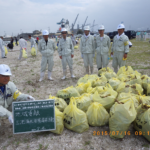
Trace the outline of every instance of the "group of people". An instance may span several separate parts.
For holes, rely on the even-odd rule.
[[[140,32],[139,30],[136,34],[136,40],[140,41],[141,39],[141,41],[145,40],[145,42],[147,37],[150,39],[150,33],[148,33],[148,37],[147,34],[147,32],[143,31]]]

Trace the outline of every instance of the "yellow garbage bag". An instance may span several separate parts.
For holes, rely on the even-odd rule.
[[[90,87],[91,87],[91,86],[90,82],[86,83],[81,83],[79,84],[75,87],[80,94],[86,93],[87,92],[87,88]]]
[[[7,56],[8,52],[7,48],[5,47],[4,46],[5,52],[5,56]]]
[[[100,78],[96,75],[85,75],[85,76],[79,79],[77,83],[77,84],[84,83],[91,82],[91,85],[95,79]]]
[[[15,42],[13,42],[13,46],[15,46]]]
[[[25,49],[23,49],[22,52],[22,56],[23,58],[27,58],[27,53]]]
[[[142,94],[138,95],[137,94],[137,98],[140,104],[146,105],[150,105],[150,96],[140,95]]]
[[[64,124],[66,128],[76,132],[81,133],[86,131],[90,128],[89,127],[86,114],[81,110],[76,107],[76,103],[75,99],[71,99],[70,103],[69,104],[65,109],[63,113],[64,113]]]
[[[94,80],[92,84],[94,86],[92,87],[101,86],[105,86],[107,83],[107,79],[103,74],[102,76]]]
[[[89,125],[94,126],[102,126],[108,124],[109,120],[109,115],[105,108],[102,106],[102,104],[95,102],[93,102],[89,107],[86,113]]]
[[[34,56],[36,56],[36,51],[35,47],[32,47],[31,51],[31,55]]]
[[[138,95],[131,93],[120,93],[117,98],[118,103],[119,102],[123,102],[124,104],[127,100],[131,99],[129,100],[133,100],[135,108],[136,110],[140,104],[137,96],[138,96]]]
[[[128,67],[125,66],[124,66],[120,67],[120,69],[118,71],[117,76],[119,76],[121,74],[130,74],[134,72],[134,71],[131,66],[126,66]]]
[[[55,114],[56,126],[56,130],[50,131],[57,134],[62,134],[62,133],[64,129],[64,121],[63,123],[64,118],[64,114],[57,109],[57,107],[55,107]]]
[[[124,92],[127,93],[131,92],[135,94],[140,94],[138,93],[143,94],[143,89],[141,85],[139,84],[129,85],[123,82],[121,82],[117,89],[117,92],[120,93]]]
[[[82,111],[86,112],[92,101],[92,95],[90,93],[86,93],[81,96],[79,97],[73,97],[70,99],[75,99],[76,101],[77,108],[82,110]]]
[[[74,46],[74,49],[78,49],[78,46]]]
[[[72,97],[79,97],[80,95],[76,88],[75,89],[72,85],[71,87],[69,87],[65,89],[58,91],[56,96],[59,98],[61,98],[65,100],[67,104],[69,104],[71,96]]]
[[[140,105],[137,112],[137,116],[134,122],[134,129],[138,131],[135,132],[135,135],[143,135],[150,143],[150,105]]]
[[[90,87],[87,88],[87,93],[94,94],[97,90],[98,93],[102,93],[105,89],[105,87],[103,86],[98,86],[94,88]]]
[[[67,103],[61,98],[56,98],[58,97],[52,96],[50,94],[49,99],[54,99],[55,101],[55,105],[62,113],[67,106]]]
[[[146,92],[147,96],[150,95],[150,77],[146,76],[148,75],[144,75],[141,77],[142,81],[142,86]]]
[[[101,74],[98,76],[104,75],[108,80],[114,77],[115,79],[117,76],[115,72],[105,72]]]
[[[122,138],[129,133],[127,132],[130,125],[135,119],[137,114],[134,106],[134,102],[131,100],[129,100],[124,103],[115,102],[115,104],[111,107],[110,112],[109,125],[110,133],[110,137],[113,138]]]
[[[105,68],[103,68],[98,71],[98,75],[102,75],[100,74],[108,72],[113,72],[113,70],[111,68],[107,67]]]
[[[56,51],[58,49],[57,45],[56,47]]]
[[[108,82],[114,90],[117,90],[118,87],[121,82],[120,80],[116,78],[111,78],[113,79],[109,79]]]

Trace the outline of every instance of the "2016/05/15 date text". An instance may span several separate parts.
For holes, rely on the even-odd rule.
[[[130,131],[93,131],[93,136],[106,135],[110,135],[110,134],[115,136],[116,135],[124,135],[122,134],[127,135],[131,135]],[[135,135],[150,135],[150,131],[145,132],[139,131],[135,131]]]

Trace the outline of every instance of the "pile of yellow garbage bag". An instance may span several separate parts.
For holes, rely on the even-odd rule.
[[[90,75],[86,75],[78,80],[76,86],[72,86],[58,91],[56,97],[50,96],[49,98],[55,100],[56,112],[56,131],[51,131],[58,134],[62,133],[64,127],[75,132],[80,133],[87,131],[89,129],[89,125],[92,126],[100,126],[109,125],[109,134],[111,138],[123,138],[127,135],[132,134],[128,130],[131,124],[134,123],[134,128],[138,134],[140,131],[145,133],[144,137],[150,142],[150,137],[149,133],[150,129],[150,77],[146,75],[142,75],[137,71],[133,70],[131,66],[124,66],[119,69],[117,74],[111,69],[107,67],[99,70],[98,75],[94,74]]]

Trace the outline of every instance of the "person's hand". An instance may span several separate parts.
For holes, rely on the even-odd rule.
[[[60,57],[61,60],[62,58],[62,56],[58,56]]]
[[[124,54],[124,59],[128,58],[127,57],[127,54]]]
[[[35,99],[31,96],[27,96],[26,101],[34,101]]]
[[[71,58],[75,57],[73,56],[75,55],[71,55]]]
[[[11,114],[8,118],[8,119],[11,125],[12,123],[13,125],[13,116]]]

